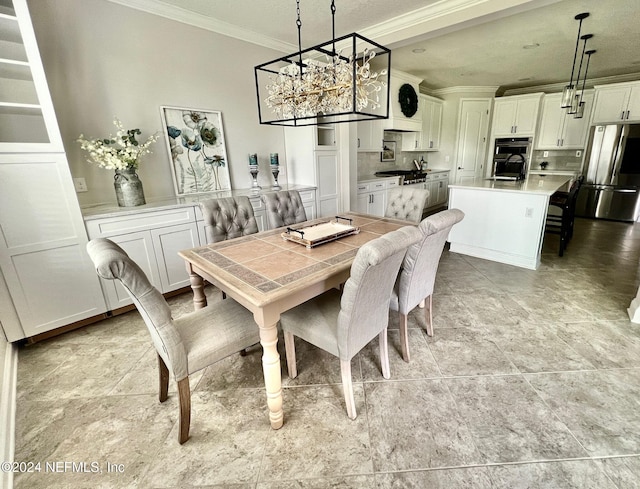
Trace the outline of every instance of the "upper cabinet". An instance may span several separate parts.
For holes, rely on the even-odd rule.
[[[536,140],[536,149],[583,149],[585,145],[593,102],[594,95],[592,91],[586,91],[583,97],[585,104],[583,117],[578,119],[574,118],[572,114],[567,114],[567,109],[560,107],[562,94],[561,93],[545,95],[543,102],[541,120]]]
[[[58,152],[63,150],[62,142],[58,131],[51,128],[56,126],[55,117],[43,69],[41,64],[33,30],[25,2],[0,2],[0,152]]]
[[[492,133],[494,137],[510,137],[533,136],[535,132],[540,104],[543,93],[536,93],[536,94],[512,96],[499,98],[495,99],[492,127]]]
[[[443,101],[439,99],[425,95],[419,94],[419,105],[422,115],[422,126],[420,132],[404,132],[402,135],[402,151],[439,151],[443,106]]]
[[[411,131],[420,132],[422,129],[422,112],[420,109],[419,96],[419,83],[423,80],[408,74],[392,69],[390,74],[389,117],[385,122],[383,129],[388,130]]]
[[[595,87],[595,97],[592,124],[629,122],[636,122],[640,121],[640,82],[629,82]]]
[[[360,152],[380,152],[383,148],[384,128],[385,120],[376,119],[376,120],[357,121],[357,150]]]

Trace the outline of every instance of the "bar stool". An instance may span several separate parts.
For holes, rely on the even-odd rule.
[[[559,256],[562,257],[567,246],[573,235],[574,222],[575,218],[575,210],[578,193],[582,182],[582,178],[578,178],[572,185],[569,192],[555,192],[550,198],[545,227],[545,233],[556,234],[560,235],[559,252]]]

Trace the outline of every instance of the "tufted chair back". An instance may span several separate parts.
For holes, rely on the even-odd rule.
[[[259,232],[253,209],[247,196],[233,197],[214,199],[210,199],[200,202],[200,207],[203,213],[206,239],[208,244]]]
[[[265,204],[267,217],[270,229],[276,228],[306,221],[307,217],[299,192],[294,190],[289,191],[282,191],[264,194],[261,198]]]
[[[423,211],[429,196],[429,191],[425,189],[421,189],[403,186],[391,189],[388,194],[388,202],[384,217],[387,217],[410,221],[418,223],[422,220]]]

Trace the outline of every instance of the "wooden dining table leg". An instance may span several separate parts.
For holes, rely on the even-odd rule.
[[[278,333],[277,326],[279,318],[257,317],[254,315],[259,326],[260,342],[263,349],[262,364],[269,412],[270,424],[273,429],[278,429],[282,427],[284,418],[283,409],[282,387],[280,357],[277,348]]]
[[[204,281],[202,277],[193,271],[191,264],[187,262],[187,271],[189,275],[190,284],[193,291],[193,295],[194,309],[196,310],[201,309],[207,306],[207,301],[206,296],[204,290]]]

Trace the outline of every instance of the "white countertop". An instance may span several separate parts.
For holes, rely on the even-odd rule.
[[[474,180],[467,183],[452,184],[448,187],[452,189],[458,188],[465,189],[473,188],[484,191],[512,192],[536,194],[550,195],[559,190],[568,191],[573,178],[568,175],[529,175],[525,180],[519,181],[512,181],[481,179]]]
[[[81,211],[85,221],[101,218],[156,211],[166,209],[166,210],[197,205],[200,201],[213,198],[219,198],[237,196],[247,196],[250,198],[259,198],[263,193],[276,192],[273,189],[264,187],[261,192],[257,194],[253,193],[251,189],[245,189],[229,190],[198,194],[193,194],[181,196],[173,196],[162,198],[145,199],[147,203],[141,206],[125,207],[120,207],[114,202],[92,204],[81,206]],[[315,189],[315,187],[304,185],[282,185],[282,190],[298,190]]]
[[[398,178],[401,176],[377,176],[374,174],[365,174],[358,177],[357,182],[360,183],[364,183],[372,181],[380,181],[381,179]],[[449,169],[437,169],[427,169],[425,173],[431,174],[447,172],[452,171]]]

